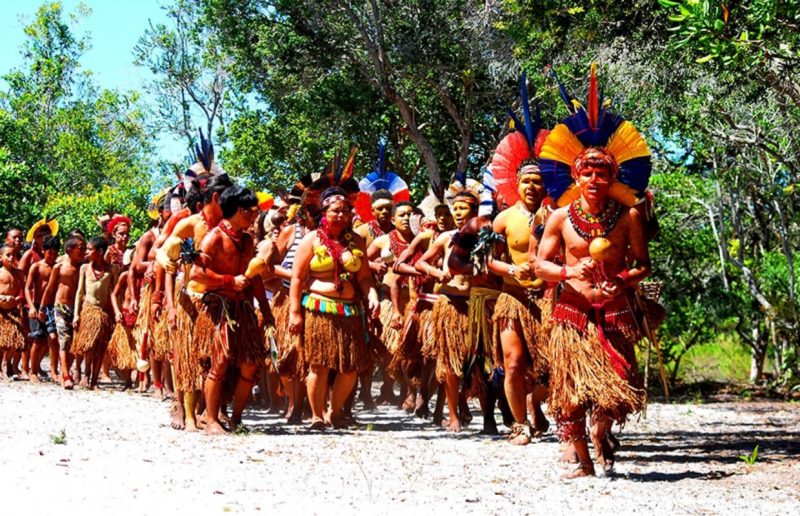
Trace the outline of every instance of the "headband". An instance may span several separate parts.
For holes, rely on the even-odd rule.
[[[453,205],[457,202],[464,202],[472,206],[476,206],[479,204],[479,200],[472,194],[468,192],[461,192],[456,195],[453,200]]]
[[[334,203],[338,202],[342,202],[346,201],[345,195],[337,194],[329,197],[321,201],[320,208],[324,209]]]
[[[600,162],[608,166],[616,177],[618,170],[618,166],[614,157],[603,148],[593,147],[589,147],[578,155],[574,160],[572,170],[576,172],[588,165],[590,161]]]
[[[393,204],[393,200],[391,199],[382,198],[374,201],[371,205],[374,208],[381,207],[379,206],[389,205]]]

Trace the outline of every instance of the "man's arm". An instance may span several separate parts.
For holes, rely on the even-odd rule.
[[[313,251],[313,242],[316,237],[314,232],[306,235],[300,243],[296,252],[292,270],[292,275],[290,287],[289,300],[290,304],[289,309],[289,331],[293,334],[299,334],[302,330],[302,323],[301,300],[304,280],[308,275],[310,271],[310,262]]]
[[[445,245],[450,242],[451,235],[447,234],[442,234],[436,240],[420,258],[414,266],[417,271],[425,275],[431,276],[440,282],[445,283],[451,279],[451,275],[443,270],[438,269],[430,265],[434,262],[444,253]]]
[[[414,238],[407,248],[397,257],[393,266],[393,271],[398,274],[417,276],[422,275],[420,272],[415,269],[414,265],[408,263],[416,253],[419,247],[429,242],[432,235],[432,233],[428,231],[424,231],[415,236]]]
[[[79,270],[79,278],[78,287],[75,295],[74,316],[73,325],[77,331],[83,302],[85,297],[85,271],[92,265],[88,264],[83,264]]]
[[[29,308],[29,318],[33,319],[37,317],[37,310],[34,303],[35,297],[35,293],[34,291],[38,276],[39,264],[37,263],[32,266],[27,276],[24,286],[24,295]]]
[[[218,232],[212,231],[207,234],[203,240],[200,247],[201,258],[192,266],[190,274],[190,280],[198,282],[205,286],[209,290],[219,290],[225,288],[240,292],[247,286],[247,279],[242,273],[235,276],[226,274],[220,274],[212,270],[210,267],[222,242],[221,236]]]

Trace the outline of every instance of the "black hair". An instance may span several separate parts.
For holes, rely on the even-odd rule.
[[[64,247],[65,252],[69,252],[76,247],[85,242],[85,240],[82,235],[72,234],[76,231],[72,231],[66,241]]]
[[[85,241],[85,234],[79,229],[74,229],[68,233],[68,238],[71,237],[76,237],[74,236],[80,237],[81,240]]]
[[[93,237],[89,240],[89,244],[96,249],[100,250],[103,254],[107,251],[108,247],[108,242],[105,238],[101,237]]]
[[[220,195],[229,188],[234,186],[227,174],[221,174],[223,175],[212,176],[206,183],[203,192],[203,202],[207,204],[211,202],[214,192]]]
[[[376,201],[385,199],[393,202],[393,196],[391,192],[385,189],[380,189],[376,191],[371,195],[371,203],[375,203]]]
[[[414,208],[414,206],[412,202],[408,201],[398,201],[400,202],[395,203],[392,210],[392,215],[393,217],[396,213],[397,209],[404,206],[408,206],[412,207],[412,211]]]
[[[13,231],[19,231],[22,233],[24,233],[20,228],[13,226],[11,227],[9,227],[6,232],[6,236],[7,236]],[[23,235],[24,238],[24,234]]]
[[[168,193],[164,195],[160,198],[158,203],[157,206],[157,211],[162,212],[169,206],[169,201],[171,197],[171,193],[168,192]]]
[[[4,243],[0,244],[0,254],[2,254],[6,248],[10,250],[13,251],[13,247],[10,244],[3,242]]]
[[[223,218],[232,218],[240,208],[251,208],[257,206],[258,203],[256,195],[250,190],[237,185],[226,188],[220,196],[220,203]]]
[[[49,236],[44,239],[42,247],[44,251],[51,250],[59,251],[61,244],[59,238],[56,236]]]
[[[192,183],[186,194],[184,200],[186,205],[192,214],[195,214],[199,212],[198,205],[204,203],[204,193],[202,190],[198,181],[192,181]]]

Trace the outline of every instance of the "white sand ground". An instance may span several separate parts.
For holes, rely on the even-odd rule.
[[[34,386],[26,382],[0,383],[0,495],[4,514],[137,514],[217,514],[229,512],[289,514],[415,513],[548,514],[580,513],[609,514],[800,514],[800,404],[764,402],[678,405],[650,404],[647,419],[629,423],[619,435],[623,443],[615,477],[563,482],[559,478],[563,470],[555,464],[560,449],[553,434],[523,449],[509,445],[501,438],[479,437],[477,420],[457,438],[393,408],[381,407],[376,413],[356,415],[365,426],[364,430],[317,433],[283,425],[277,417],[255,410],[245,416],[254,433],[214,438],[169,429],[168,404],[148,396],[107,390],[66,392],[50,384]],[[751,467],[738,458],[759,445],[759,457]],[[66,444],[53,443],[63,429]]]

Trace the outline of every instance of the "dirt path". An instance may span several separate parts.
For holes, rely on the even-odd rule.
[[[26,383],[0,383],[0,492],[6,509],[22,509],[23,500],[31,500],[33,514],[163,514],[172,510],[202,514],[229,512],[342,513],[370,510],[443,514],[443,510],[489,514],[560,514],[568,511],[608,513],[800,514],[800,404],[762,402],[689,405],[651,404],[647,420],[629,423],[620,434],[624,447],[618,455],[617,476],[565,483],[559,480],[562,471],[555,463],[560,448],[552,435],[526,448],[511,447],[500,438],[477,437],[475,424],[457,438],[396,410],[383,407],[376,414],[359,414],[364,430],[319,434],[281,425],[278,419],[255,410],[245,415],[255,433],[219,438],[176,432],[168,427],[168,404],[136,393],[64,391],[52,385],[33,386]],[[760,452],[755,464],[749,466],[739,458],[758,445]],[[65,444],[56,444],[63,428]]]

